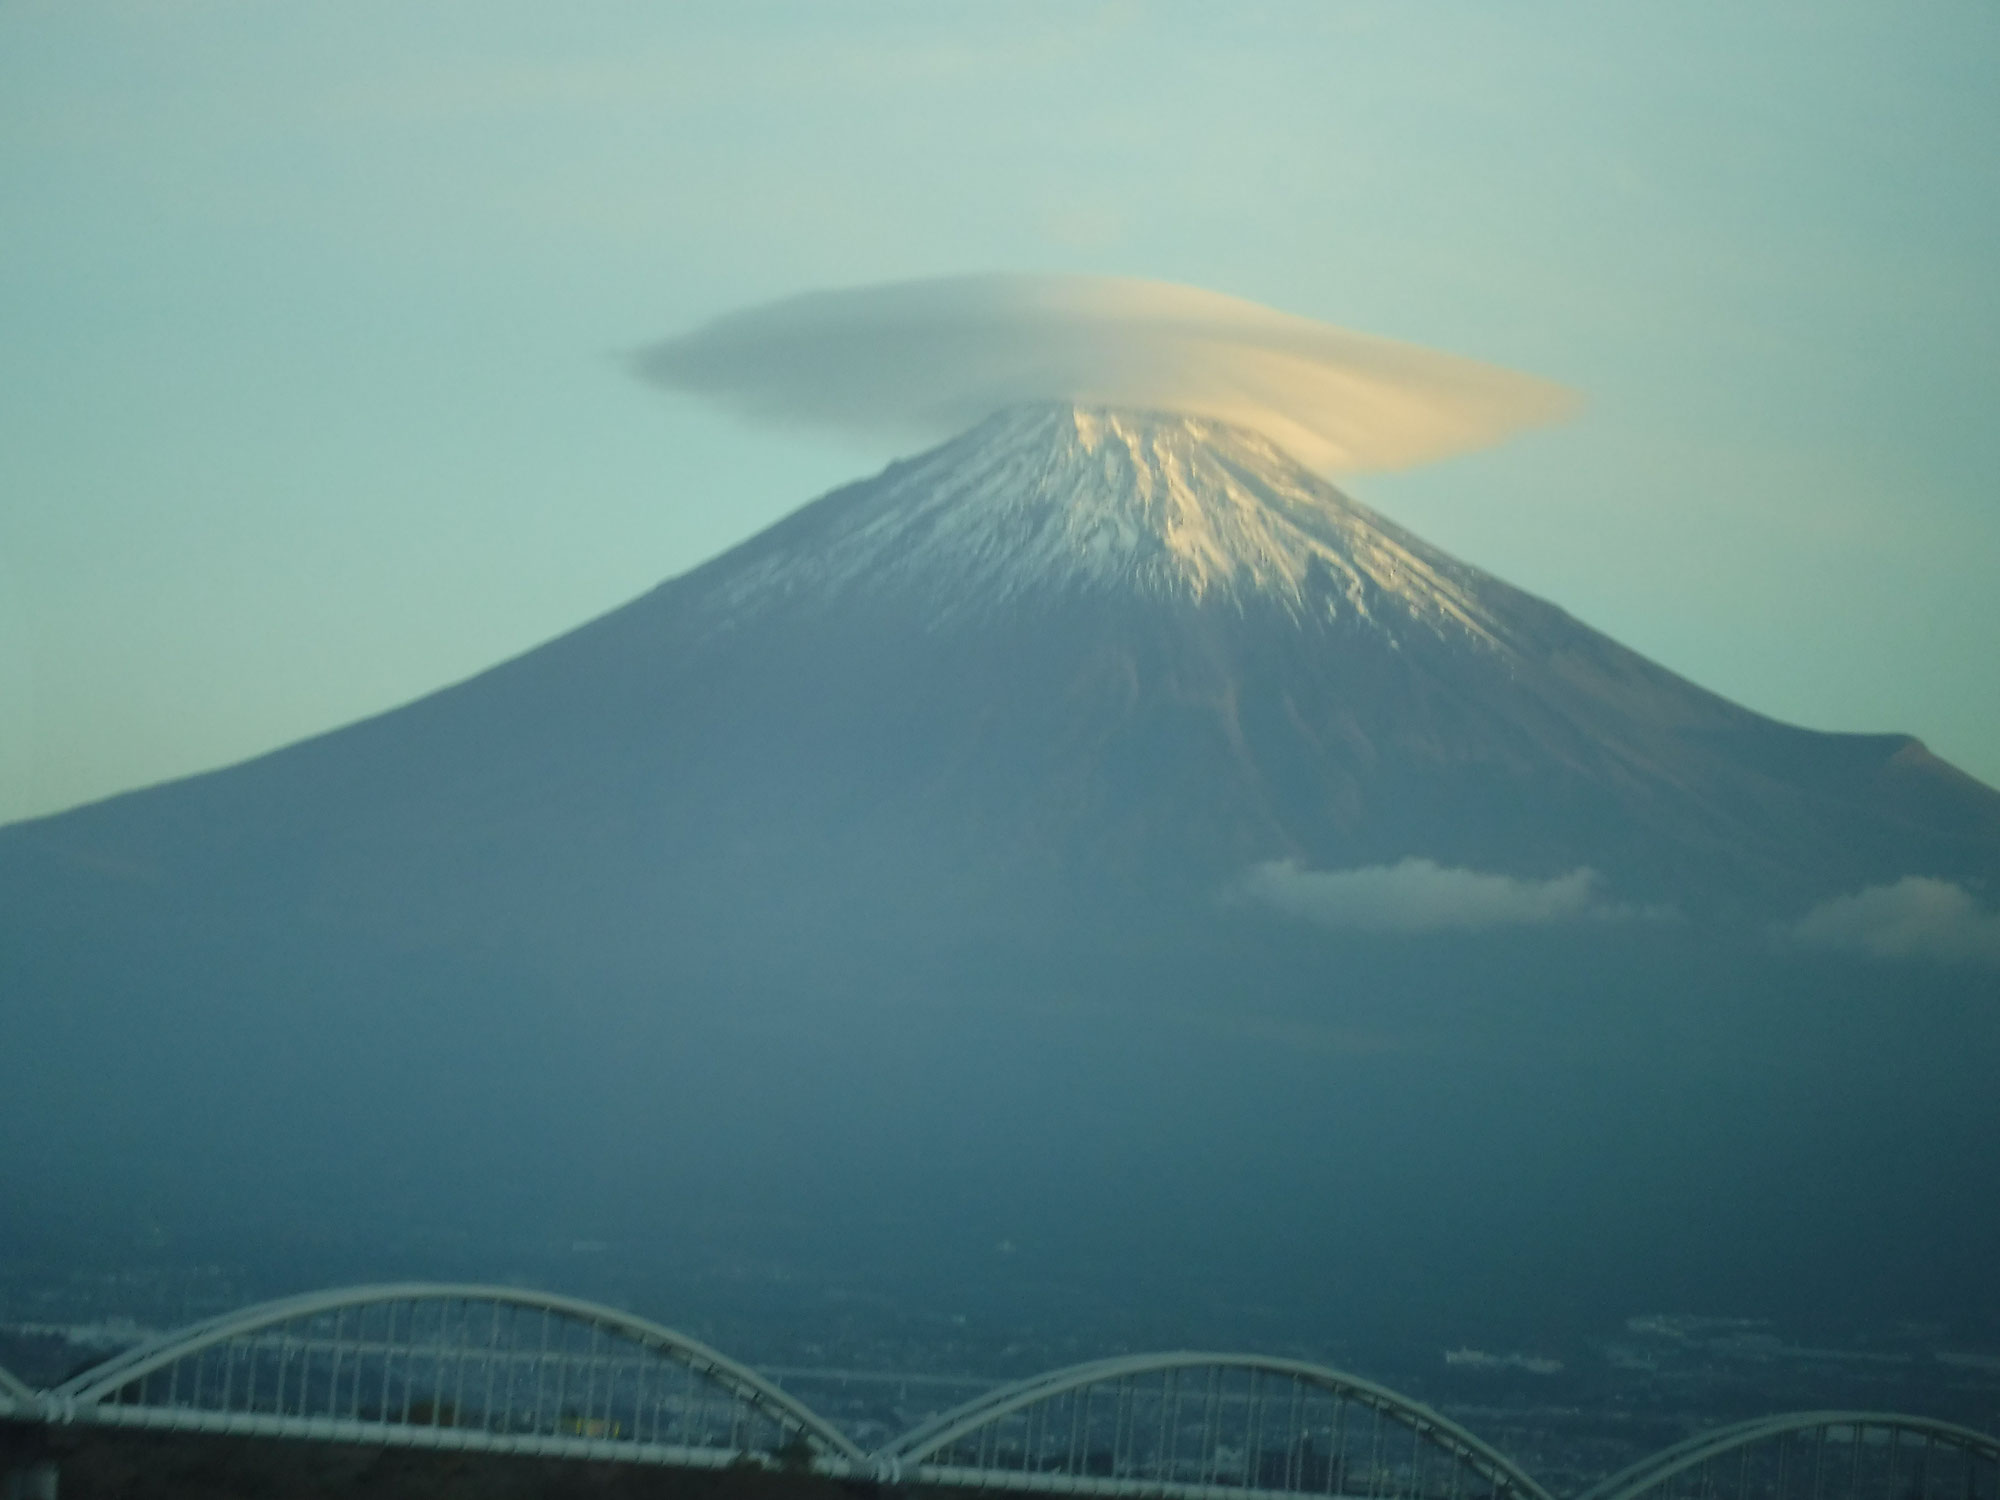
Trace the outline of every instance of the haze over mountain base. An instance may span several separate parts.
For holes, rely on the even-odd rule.
[[[1876,958],[1821,931],[1857,894],[1918,877],[1962,894],[1980,921],[2000,872],[2000,798],[1899,736],[1815,735],[1730,705],[1372,515],[1256,437],[1199,419],[1058,407],[1023,409],[812,505],[710,564],[530,654],[413,705],[251,763],[0,833],[0,1199],[19,1206],[0,1234],[49,1248],[150,1225],[189,1241],[337,1245],[360,1262],[423,1224],[474,1248],[540,1234],[740,1253],[942,1302],[986,1292],[1385,1327],[1420,1317],[1507,1329],[1664,1307],[1723,1312],[1835,1306],[1995,1327],[2000,1218],[1984,1185],[2000,1161],[2000,981],[1976,953]]]

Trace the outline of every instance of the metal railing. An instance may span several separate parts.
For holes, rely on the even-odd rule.
[[[707,1467],[760,1458],[854,1464],[866,1458],[844,1434],[753,1371],[678,1332],[599,1304],[502,1286],[401,1284],[316,1293],[261,1305],[162,1336],[93,1367],[36,1398],[47,1421],[582,1457]]]
[[[2000,1500],[2000,1440],[1975,1430],[1912,1415],[1820,1410],[1764,1417],[1697,1435],[1650,1456],[1595,1485],[1577,1500],[1838,1500],[1924,1500]]]
[[[1494,1449],[1444,1416],[1376,1383],[1314,1364],[1248,1355],[1183,1352],[1126,1357],[1083,1364],[1005,1387],[928,1421],[879,1451],[890,1477],[925,1484],[1083,1493],[1206,1496],[1226,1494],[1368,1496],[1381,1500],[1550,1500],[1541,1486]]]

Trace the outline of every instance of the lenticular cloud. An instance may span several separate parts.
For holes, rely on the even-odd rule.
[[[803,295],[736,313],[638,352],[635,368],[653,384],[710,399],[750,419],[935,436],[956,432],[1007,406],[1042,400],[1069,400],[1204,415],[1259,431],[1309,465],[1337,473],[1403,468],[1489,445],[1525,427],[1558,420],[1575,405],[1572,392],[1534,377],[1336,327],[1192,287],[1120,278],[996,275],[919,281]]]

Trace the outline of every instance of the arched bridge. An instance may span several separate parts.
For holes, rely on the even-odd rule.
[[[1359,1495],[1441,1500],[1551,1500],[1543,1488],[1499,1453],[1456,1423],[1380,1385],[1309,1363],[1235,1354],[1174,1353],[1099,1360],[1003,1387],[925,1423],[879,1451],[885,1477],[931,1486],[1000,1487],[1054,1492],[1192,1497],[1231,1493],[1274,1495]]]
[[[1500,1452],[1448,1418],[1381,1385],[1308,1362],[1234,1354],[1170,1353],[1105,1359],[1019,1381],[936,1416],[872,1453],[764,1377],[686,1335],[613,1308],[562,1296],[494,1286],[399,1284],[300,1295],[217,1317],[126,1351],[44,1392],[0,1369],[0,1421],[72,1424],[512,1453],[696,1467],[758,1462],[889,1484],[1180,1500],[1283,1500],[1312,1495],[1358,1500],[1552,1500],[1547,1491]],[[1811,1411],[1756,1420],[1690,1438],[1608,1478],[1577,1500],[2000,1500],[2000,1441],[1977,1431],[1910,1415]]]
[[[1695,1436],[1655,1454],[1595,1485],[1578,1500],[1870,1500],[1936,1496],[1943,1500],[2000,1500],[2000,1440],[1969,1428],[1902,1414],[1820,1411],[1760,1418]]]
[[[354,1441],[715,1467],[754,1455],[864,1463],[864,1454],[837,1429],[755,1373],[689,1337],[618,1310],[572,1298],[493,1286],[407,1284],[356,1288],[294,1297],[228,1314],[140,1345],[68,1380],[40,1399],[53,1421],[214,1433]]]

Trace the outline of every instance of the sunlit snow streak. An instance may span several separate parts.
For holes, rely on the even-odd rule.
[[[1055,400],[1206,416],[1259,432],[1313,468],[1343,472],[1403,468],[1493,444],[1524,428],[1559,420],[1575,407],[1574,393],[1536,377],[1344,329],[1197,288],[1141,280],[1076,276],[995,275],[917,281],[803,295],[733,314],[638,352],[635,368],[656,385],[701,396],[754,419],[933,437],[950,435],[1010,405]]]

